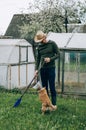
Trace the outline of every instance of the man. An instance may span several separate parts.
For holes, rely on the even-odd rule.
[[[58,47],[54,41],[49,40],[48,42],[47,37],[47,36],[44,32],[40,31],[39,30],[34,38],[34,41],[37,43],[39,43],[38,52],[36,63],[36,69],[35,74],[37,77],[38,69],[41,62],[41,65],[43,61],[44,63],[44,64],[40,70],[40,74],[41,78],[42,86],[46,88],[47,92],[48,96],[49,95],[48,88],[48,83],[49,85],[51,96],[51,100],[53,105],[57,108],[56,103],[56,97],[55,82],[55,61],[59,56],[60,53]]]

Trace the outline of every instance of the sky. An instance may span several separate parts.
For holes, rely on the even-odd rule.
[[[14,14],[22,13],[23,10],[26,14],[27,12],[27,10],[29,2],[34,1],[32,0],[0,0],[0,35],[4,35],[4,34],[7,29],[8,25],[9,25]]]

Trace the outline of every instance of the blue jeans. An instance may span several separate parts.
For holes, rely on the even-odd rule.
[[[49,84],[51,96],[52,104],[55,105],[56,105],[56,96],[55,83],[55,67],[51,67],[53,68],[41,68],[40,73],[42,84],[42,86],[46,88],[48,94],[49,96],[48,88],[48,84]]]

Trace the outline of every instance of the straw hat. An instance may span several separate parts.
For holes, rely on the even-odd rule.
[[[34,38],[34,41],[37,42],[41,42],[46,36],[46,34],[44,32],[40,31],[39,30]]]

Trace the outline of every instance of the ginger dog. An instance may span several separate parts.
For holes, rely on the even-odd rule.
[[[43,113],[47,111],[48,110],[53,111],[57,109],[57,107],[52,104],[50,99],[45,88],[42,88],[39,82],[32,88],[34,88],[38,90],[39,98],[42,103],[42,109],[41,109]]]

